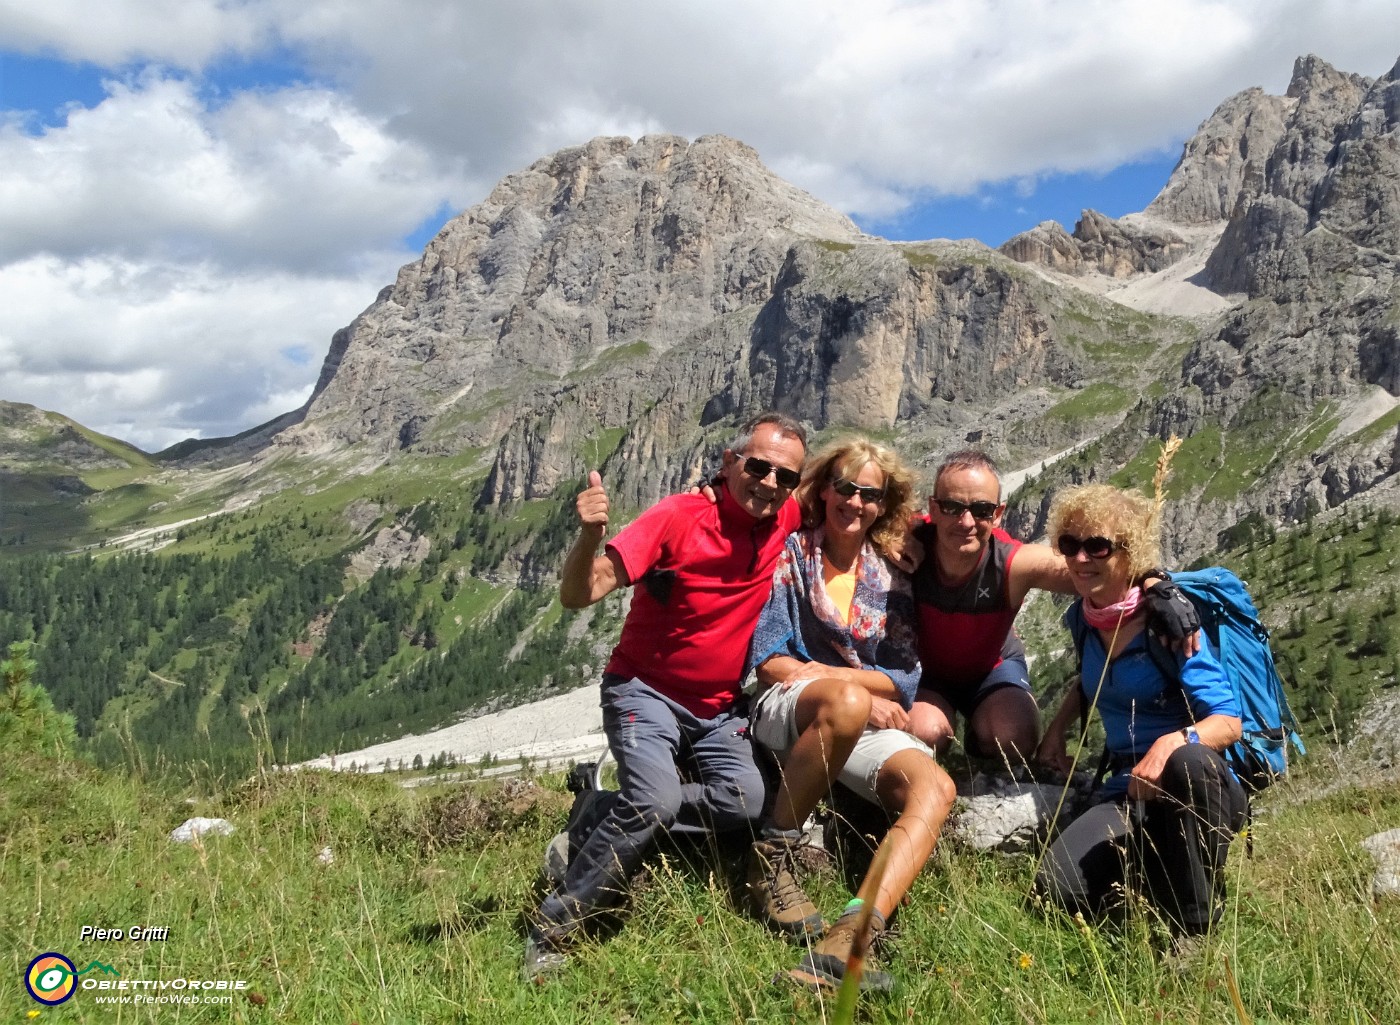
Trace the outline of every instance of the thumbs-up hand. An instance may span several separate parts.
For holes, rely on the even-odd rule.
[[[600,537],[606,533],[609,514],[609,502],[599,471],[589,471],[588,487],[577,496],[576,507],[580,522],[585,529],[592,529]]]

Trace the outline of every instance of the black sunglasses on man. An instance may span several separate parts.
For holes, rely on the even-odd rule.
[[[775,466],[767,460],[755,457],[747,457],[743,465],[744,473],[759,480],[766,479],[771,473],[779,487],[788,490],[792,490],[800,483],[801,477],[800,472],[796,470]]]

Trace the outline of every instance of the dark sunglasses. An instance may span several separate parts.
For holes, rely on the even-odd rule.
[[[1073,558],[1079,554],[1081,550],[1090,558],[1100,560],[1107,558],[1122,545],[1102,536],[1097,536],[1081,539],[1069,534],[1061,534],[1057,540],[1056,546],[1059,552],[1067,558]]]
[[[885,493],[884,489],[871,486],[862,486],[843,478],[839,478],[831,482],[830,486],[836,494],[843,498],[848,498],[856,494],[860,495],[861,500],[865,503],[876,504],[882,501]]]
[[[790,490],[796,487],[800,482],[801,476],[799,471],[775,466],[768,461],[755,457],[747,457],[743,465],[743,471],[748,475],[760,480],[767,478],[771,472],[780,488]]]
[[[977,501],[970,503],[964,503],[954,500],[940,499],[934,498],[935,504],[942,514],[955,518],[960,519],[964,512],[970,512],[975,521],[989,521],[995,517],[998,507],[997,503],[986,501]]]

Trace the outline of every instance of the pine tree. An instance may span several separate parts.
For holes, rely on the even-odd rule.
[[[1388,654],[1394,650],[1394,633],[1393,628],[1387,620],[1376,616],[1370,622],[1362,650],[1368,653],[1383,655]]]

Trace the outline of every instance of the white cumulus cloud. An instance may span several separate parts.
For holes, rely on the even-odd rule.
[[[151,448],[184,436],[235,433],[297,404],[313,381],[332,332],[365,306],[405,259],[401,240],[428,217],[483,199],[494,180],[558,148],[601,134],[728,134],[753,145],[775,170],[846,212],[876,219],[896,234],[900,215],[923,201],[1009,182],[1028,199],[1048,174],[1108,170],[1132,159],[1173,150],[1228,95],[1255,85],[1282,92],[1296,57],[1312,52],[1344,70],[1378,76],[1394,63],[1400,43],[1400,5],[1391,0],[1177,0],[1169,5],[1101,0],[767,0],[604,0],[393,0],[46,0],[0,0],[0,48],[94,65],[109,76],[101,102],[39,112],[0,111],[0,398],[37,402]],[[281,70],[255,85],[259,61]]]
[[[299,406],[311,392],[330,335],[362,309],[392,271],[392,253],[358,277],[312,277],[275,271],[234,272],[204,264],[178,266],[104,257],[69,260],[49,255],[31,257],[0,268],[0,307],[9,312],[0,322],[0,381],[4,397],[60,411],[101,432],[116,435],[150,451],[186,438],[230,435]]]
[[[64,125],[30,135],[17,117],[0,128],[0,263],[43,252],[72,258],[95,252],[175,259],[197,258],[232,267],[251,265],[323,269],[356,264],[364,250],[393,245],[447,198],[465,200],[459,160],[433,154],[419,143],[396,138],[342,96],[323,88],[303,87],[240,94],[212,109],[191,80],[150,71],[131,81],[109,81],[107,98],[93,108],[71,109]]]

